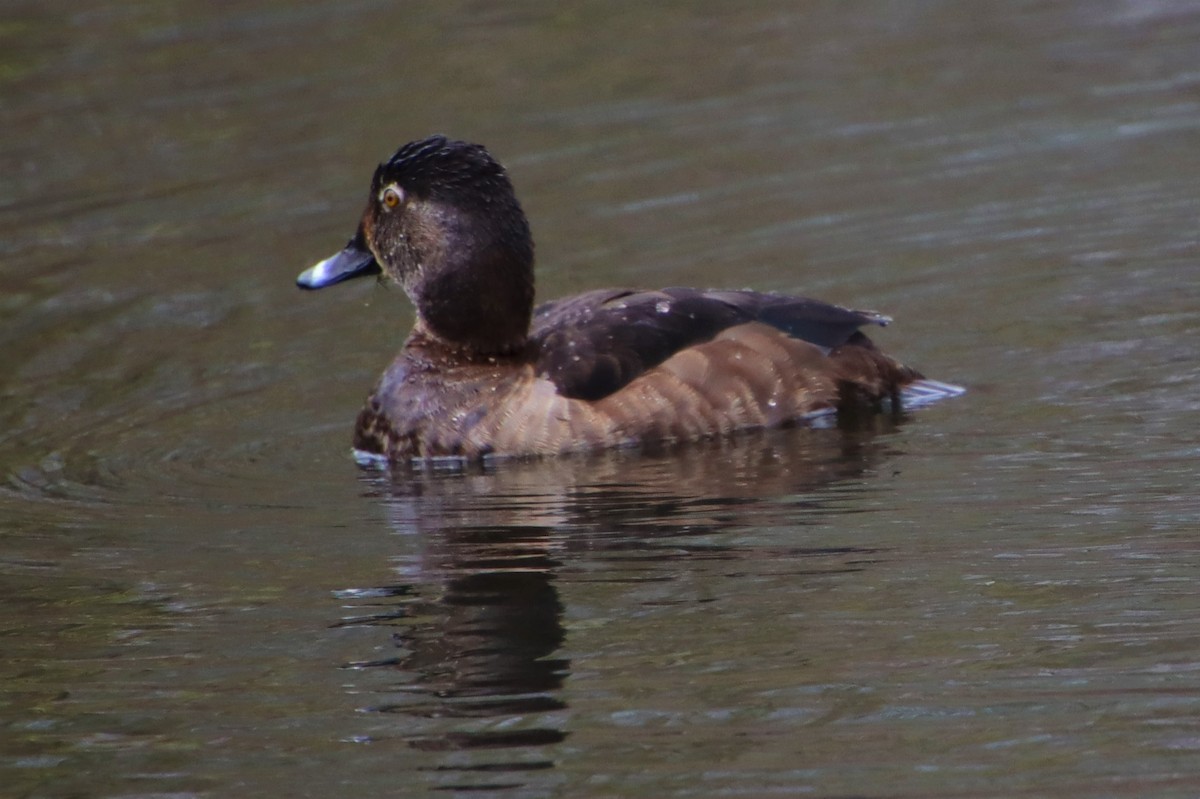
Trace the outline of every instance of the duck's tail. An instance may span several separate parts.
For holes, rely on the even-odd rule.
[[[961,386],[931,379],[921,378],[902,386],[900,392],[900,399],[902,407],[906,409],[918,408],[942,400],[960,396],[966,393],[966,388]]]

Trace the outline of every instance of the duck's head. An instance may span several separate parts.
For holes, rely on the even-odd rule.
[[[525,343],[533,302],[533,244],[528,224],[504,168],[480,145],[435,136],[406,144],[375,170],[365,211],[355,234],[342,251],[304,271],[296,281],[301,288],[316,289],[360,275],[383,273],[402,286],[418,310],[418,328],[449,343],[486,354],[514,351]]]

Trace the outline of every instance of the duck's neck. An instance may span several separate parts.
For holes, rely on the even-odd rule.
[[[485,356],[514,354],[523,350],[527,341],[534,297],[532,247],[522,250],[495,243],[483,246],[476,242],[460,243],[444,255],[443,262],[426,273],[418,286],[411,292],[418,311],[418,329],[427,335],[470,354]]]

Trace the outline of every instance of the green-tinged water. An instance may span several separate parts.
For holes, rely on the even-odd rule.
[[[967,3],[853,3],[127,3],[104,7],[16,4],[0,18],[0,797],[448,796],[1189,797],[1200,795],[1200,358],[1200,5],[1182,0]],[[311,295],[293,287],[297,272],[341,247],[356,225],[374,165],[404,142],[435,131],[484,143],[508,166],[538,239],[540,299],[607,285],[695,285],[793,291],[894,316],[876,341],[932,377],[968,386],[966,396],[865,428],[775,431],[664,451],[390,475],[356,465],[348,448],[354,414],[413,319],[403,292],[362,281]]]

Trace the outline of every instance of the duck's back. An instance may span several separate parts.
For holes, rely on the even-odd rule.
[[[667,289],[661,291],[599,290],[548,303],[535,310],[528,350],[517,357],[464,361],[415,336],[381,380],[359,419],[355,447],[396,459],[409,457],[549,454],[655,441],[686,440],[745,428],[786,425],[841,408],[879,405],[922,376],[879,352],[858,328],[868,324],[885,325],[888,318],[872,312],[851,310],[804,298],[746,291]]]
[[[890,319],[875,312],[852,310],[801,297],[748,291],[704,291],[687,288],[670,288],[657,291],[637,291],[625,289],[596,290],[545,304],[535,310],[531,338],[537,347],[537,368],[567,397],[597,400],[621,390],[634,379],[682,351],[712,339],[725,330],[757,322],[828,352],[847,343],[864,324],[885,325]]]

